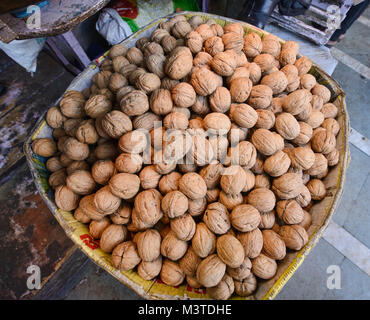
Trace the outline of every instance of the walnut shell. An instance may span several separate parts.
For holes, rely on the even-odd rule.
[[[68,138],[64,143],[63,148],[65,152],[65,153],[70,159],[75,160],[85,160],[89,155],[89,149],[88,145],[80,142],[74,138]]]
[[[211,94],[215,91],[217,87],[221,87],[222,86],[222,82],[220,77],[216,74],[205,67],[201,67],[197,69],[191,74],[190,84],[194,87],[194,88],[197,94],[201,96],[206,96]]]
[[[238,165],[233,165],[224,170],[223,174],[220,181],[220,185],[222,189],[225,193],[233,194],[237,194],[241,192],[245,186],[246,182],[246,174],[242,167]]]
[[[313,95],[317,95],[321,97],[322,97],[324,105],[327,101],[328,103],[331,97],[331,93],[329,89],[323,85],[319,84],[316,84],[312,89],[311,91]]]
[[[314,151],[320,153],[327,154],[331,152],[335,149],[336,143],[336,139],[334,134],[326,130],[320,130],[320,131],[313,135],[312,139],[311,140],[311,146]]]
[[[225,234],[218,238],[216,246],[217,248],[217,254],[220,259],[228,266],[232,268],[236,268],[240,266],[243,262],[245,257],[244,249],[243,247],[237,238],[229,234]]]
[[[280,227],[278,233],[285,243],[287,248],[294,250],[298,250],[302,249],[304,245],[308,242],[308,235],[305,229],[299,225],[285,225]]]
[[[303,211],[301,207],[298,203],[298,202],[292,199],[291,200],[287,200],[279,201],[277,204],[276,209],[279,219],[281,219],[284,223],[289,224],[298,224],[302,222],[304,215],[303,216]]]
[[[243,232],[238,234],[237,237],[238,239],[241,243],[244,249],[246,257],[253,258],[257,257],[261,252],[263,247],[263,238],[261,230],[259,228],[255,228],[255,229],[249,232]]]
[[[175,218],[183,215],[188,209],[188,200],[186,196],[181,192],[176,190],[177,191],[172,191],[166,194],[163,198],[161,203],[161,207],[164,213],[170,218]]]
[[[252,271],[254,275],[260,278],[265,280],[270,279],[276,274],[277,268],[277,266],[276,261],[261,253],[258,257],[252,259]]]
[[[215,35],[213,31],[208,24],[204,23],[202,23],[194,30],[199,33],[204,41],[211,37]]]
[[[216,234],[225,234],[230,228],[230,221],[229,214],[225,206],[219,202],[215,202],[208,205],[203,217],[203,220],[209,229]]]
[[[159,258],[160,256],[161,241],[161,237],[158,231],[154,229],[149,229],[142,232],[139,234],[137,241],[137,247],[138,253],[141,259],[144,261],[150,262],[155,260]]]
[[[93,96],[86,101],[85,107],[85,111],[88,116],[92,118],[96,118],[104,116],[107,113],[112,109],[112,104],[110,100],[104,95],[98,94],[94,96]]]
[[[232,210],[231,217],[231,223],[233,227],[242,232],[248,232],[253,230],[258,227],[258,226],[260,222],[260,215],[257,209],[252,206],[248,204],[242,204],[237,206]]]
[[[295,173],[286,173],[281,176],[275,179],[274,178],[272,189],[277,196],[281,199],[290,199],[295,198],[299,194],[301,187],[303,183],[301,176]]]
[[[252,274],[249,275],[249,276],[244,279],[240,281],[236,280],[234,281],[235,291],[239,296],[245,297],[251,295],[257,288],[257,281],[256,277]]]
[[[286,173],[290,167],[291,161],[288,155],[284,152],[279,150],[276,153],[269,157],[265,160],[263,165],[264,171],[273,177],[277,177],[282,175]]]
[[[205,198],[199,198],[201,199],[193,200],[189,200],[189,206],[188,210],[189,214],[193,216],[197,216],[201,215],[205,211],[207,204],[207,202]]]
[[[150,109],[156,114],[161,115],[165,115],[171,112],[171,111],[173,107],[173,102],[171,97],[171,93],[169,90],[165,89],[158,89],[153,91],[150,97]]]
[[[271,230],[263,230],[262,232],[264,244],[263,245],[262,253],[266,255],[268,257],[274,260],[281,260],[285,257],[286,253],[286,247],[284,242],[282,239],[275,231]]]
[[[134,242],[130,241],[126,241],[119,244],[115,247],[112,253],[112,262],[114,267],[120,270],[125,271],[131,270],[141,262],[141,260],[138,254],[137,250],[136,245]]]
[[[94,190],[96,186],[95,182],[90,172],[85,170],[76,170],[71,174],[67,177],[66,182],[67,186],[74,192],[77,194],[84,195],[91,194]]]
[[[157,171],[154,165],[149,165],[151,166],[147,166],[142,169],[139,175],[141,186],[143,189],[147,189],[156,188],[158,185],[161,176]]]
[[[214,113],[209,113],[203,120],[203,124],[205,129],[209,131],[212,134],[224,135],[227,134],[230,129],[231,125],[231,121],[230,121],[229,117],[222,113],[216,112],[212,112]]]
[[[304,172],[312,176],[317,176],[322,174],[327,170],[328,166],[328,161],[323,154],[319,153],[315,153],[315,160],[313,165],[307,170]]]
[[[266,85],[263,84],[259,85],[253,86],[251,92],[250,90],[250,95],[248,99],[248,102],[253,108],[258,109],[264,109],[268,107],[271,104],[273,92],[271,88]]]
[[[226,300],[230,298],[234,291],[234,282],[232,278],[228,274],[224,274],[223,278],[221,280],[217,285],[213,287],[207,288],[207,292],[210,296],[211,298],[219,300]]]
[[[309,118],[304,121],[308,124],[314,129],[320,126],[323,122],[325,118],[322,112],[321,112],[317,110],[313,110]]]
[[[191,106],[195,103],[196,99],[196,94],[193,88],[190,84],[183,82],[181,82],[172,88],[171,93],[174,104],[180,107],[184,107],[187,108]]]
[[[260,187],[253,190],[248,194],[248,199],[247,197],[248,204],[249,204],[256,208],[259,212],[264,213],[268,212],[274,209],[276,201],[276,199],[274,193],[270,190],[269,189]]]
[[[304,122],[299,122],[300,130],[300,132],[298,136],[292,140],[290,141],[293,142],[294,144],[301,145],[306,145],[311,139],[313,132],[313,131],[312,127],[308,124]]]
[[[191,52],[189,48],[180,46],[175,48],[171,53],[167,59],[165,67],[165,71],[168,76],[173,79],[178,80],[185,77],[191,70],[193,65],[193,60]]]
[[[62,127],[64,122],[66,119],[66,118],[62,113],[59,107],[56,106],[52,106],[48,111],[46,115],[46,120],[49,126],[54,129]]]
[[[105,217],[100,220],[93,220],[89,225],[89,232],[91,236],[95,239],[100,239],[103,232],[111,223],[110,219],[107,217]]]
[[[176,261],[183,257],[187,251],[188,245],[186,241],[181,240],[177,238],[175,233],[171,230],[163,239],[161,245],[161,252],[162,256],[166,257],[172,260],[172,261]]]
[[[85,98],[82,93],[78,91],[72,90],[65,93],[63,97],[59,103],[61,113],[65,116],[69,118],[81,118],[85,116],[85,112],[84,108],[85,102]]]
[[[262,42],[261,38],[257,33],[251,32],[244,37],[244,42],[243,51],[249,59],[250,58],[254,58],[260,54],[262,50]]]
[[[183,215],[170,220],[170,223],[171,229],[175,234],[177,238],[184,241],[188,241],[192,239],[195,233],[196,229],[196,224],[194,220],[190,214],[185,214]]]
[[[221,163],[217,162],[218,163],[213,163],[206,166],[201,169],[199,173],[205,182],[207,186],[208,189],[213,189],[217,187],[219,183],[223,170],[224,169]]]
[[[128,153],[138,154],[143,152],[146,148],[148,145],[148,143],[145,131],[140,129],[138,130],[129,131],[120,137],[118,145],[121,151]]]
[[[252,128],[256,123],[258,119],[258,115],[256,111],[250,106],[246,104],[242,103],[243,104],[232,104],[230,110],[230,118],[239,126],[243,128]]]
[[[137,194],[135,198],[134,205],[138,218],[143,222],[147,224],[153,225],[159,221],[162,218],[163,214],[161,211],[161,206],[160,206],[162,198],[161,194],[155,189],[147,189]]]
[[[264,85],[269,86],[272,90],[273,94],[276,95],[281,93],[287,88],[288,84],[288,80],[285,74],[281,71],[276,71],[264,76],[261,80],[261,84]]]
[[[301,89],[291,93],[287,96],[285,97],[283,101],[283,105],[282,105],[285,112],[291,113],[293,115],[297,115],[303,111],[304,111],[305,106],[309,103],[311,99],[311,95],[309,91],[305,89]]]
[[[138,193],[140,185],[140,180],[138,176],[134,174],[126,173],[117,173],[110,179],[109,183],[109,187],[112,193],[118,197],[122,198],[123,199],[130,199],[132,198]]]
[[[304,74],[300,76],[300,86],[302,89],[311,90],[316,84],[316,79],[313,75],[309,74]]]
[[[114,58],[118,56],[125,56],[127,52],[127,48],[122,44],[117,44],[113,46],[112,46],[110,50],[109,51],[109,58],[113,59]]]
[[[101,236],[100,242],[99,242],[101,250],[107,253],[108,253],[112,252],[115,247],[122,242],[126,240],[128,236],[128,232],[126,227],[121,225],[117,225],[111,224],[104,230]],[[139,260],[137,264],[140,262]],[[113,259],[113,254],[112,257]]]
[[[200,257],[196,254],[192,246],[189,246],[189,247],[186,253],[179,261],[179,265],[184,273],[188,276],[193,277],[195,276],[198,266],[201,261]]]
[[[78,221],[82,223],[87,224],[91,222],[91,219],[83,212],[81,208],[80,209],[79,207],[74,210],[74,218]]]
[[[225,50],[227,51],[220,52],[216,54],[213,58],[211,62],[211,67],[218,75],[225,76],[231,76],[236,68],[237,66],[237,62],[236,55],[235,51],[231,50]]]
[[[148,111],[149,109],[149,103],[147,95],[142,91],[138,90],[133,90],[122,97],[121,102],[120,100],[120,105],[122,112],[129,116],[135,116],[140,115]]]
[[[193,200],[199,199],[204,197],[206,193],[207,189],[206,183],[200,175],[194,172],[190,172],[185,174],[184,174],[179,181],[179,190],[189,198]]]
[[[204,42],[204,50],[212,56],[215,56],[217,53],[225,51],[224,50],[224,44],[222,38],[218,36],[214,36],[209,38]]]
[[[208,228],[205,224],[201,222],[201,223],[197,224],[195,233],[192,239],[192,246],[195,252],[199,257],[204,258],[211,254],[215,251],[216,243],[216,237]]]
[[[182,271],[180,267],[177,263],[167,259],[164,259],[162,264],[162,268],[160,274],[160,279],[166,284],[172,286],[177,286],[181,284],[184,281],[185,275]]]
[[[216,254],[213,254],[202,260],[197,269],[196,276],[197,281],[207,288],[216,286],[222,279],[225,273],[226,269],[226,264],[224,264]]]
[[[325,198],[326,194],[326,188],[324,184],[321,180],[317,179],[312,179],[306,185],[311,195],[311,198],[314,200],[321,200]]]
[[[159,182],[158,187],[162,194],[166,194],[172,191],[178,190],[179,186],[179,181],[181,177],[181,174],[175,171],[163,176],[162,176]]]
[[[227,32],[222,35],[222,41],[224,45],[225,50],[233,50],[237,52],[241,52],[243,48],[244,44],[244,41],[243,36],[244,35],[233,32]]]
[[[264,155],[269,156],[275,153],[278,149],[277,140],[274,134],[270,131],[266,129],[257,129],[253,134],[251,140],[251,141],[256,148],[260,153]]]
[[[60,185],[56,187],[54,195],[55,195],[55,201],[57,206],[62,210],[67,211],[71,211],[77,208],[79,203],[80,196],[72,191],[71,189],[64,185]]]
[[[138,269],[137,269],[139,276],[146,280],[151,280],[158,276],[160,273],[162,266],[162,257],[160,256],[155,260],[150,262],[146,261],[140,261],[142,262],[138,265]]]
[[[32,144],[32,148],[33,152],[41,156],[46,157],[50,157],[54,155],[57,151],[57,147],[55,143],[52,139],[48,138],[39,138],[35,140],[34,140]]]
[[[273,35],[269,34],[268,34],[264,36],[262,40],[262,48],[261,53],[266,53],[271,55],[275,57],[275,58],[278,57],[279,54],[281,50],[281,45],[277,37]]]

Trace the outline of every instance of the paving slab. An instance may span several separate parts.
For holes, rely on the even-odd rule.
[[[96,265],[92,262],[90,262],[85,275],[77,286],[71,290],[66,300],[92,300],[96,299],[103,300],[136,300],[143,299],[132,290],[121,283],[107,272]]]
[[[344,259],[344,256],[329,244],[325,240],[321,238],[316,246],[312,250],[298,270],[293,275],[291,279],[287,283],[279,294],[277,295],[276,300],[320,300],[324,298],[328,289],[327,288],[327,281],[328,277],[327,268],[332,265],[340,265]]]
[[[339,62],[337,67],[332,75],[332,76],[341,86],[346,94],[346,100],[350,121],[350,125],[360,133],[366,137],[370,137],[370,126],[368,125],[370,122],[370,111],[368,107],[370,104],[370,97],[368,93],[370,92],[370,81],[360,75],[349,67]]]
[[[346,257],[343,262],[340,266],[341,276],[341,289],[337,289],[327,290],[326,294],[324,299],[341,300],[370,300],[370,277],[363,272],[355,265],[349,260]]]
[[[351,144],[349,145],[350,149],[351,159],[346,175],[346,179],[345,182],[343,195],[333,219],[338,225],[343,226],[348,216],[355,214],[354,211],[356,210],[355,205],[366,180],[370,172],[370,158],[364,153]],[[357,221],[358,224],[361,224],[361,221]]]

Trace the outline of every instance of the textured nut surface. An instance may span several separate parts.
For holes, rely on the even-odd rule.
[[[286,253],[286,247],[284,242],[282,239],[275,231],[271,230],[264,230],[262,231],[263,239],[263,247],[262,252],[267,256],[272,259],[277,260],[281,260],[285,257]]]
[[[147,95],[142,91],[140,90],[134,90],[124,95],[120,101],[120,105],[122,112],[129,116],[135,116],[140,115],[148,111],[149,107],[149,103]]]
[[[40,138],[35,140],[32,144],[32,148],[33,152],[41,156],[45,157],[49,157],[54,155],[57,151],[57,147],[55,143],[52,139],[48,138]]]
[[[231,226],[230,221],[229,214],[226,208],[222,203],[218,202],[213,202],[207,206],[207,208],[204,213],[203,220],[207,226],[213,233],[218,234],[224,234],[229,231]]]
[[[209,132],[212,134],[223,134],[223,135],[228,133],[231,127],[231,122],[229,118],[229,117],[222,113],[216,112],[212,112],[214,113],[209,113],[203,120],[203,124],[205,129],[210,131]]]
[[[117,196],[111,192],[111,190],[108,186],[104,186],[95,193],[94,198],[94,203],[96,210],[103,214],[110,214],[115,212],[119,207],[121,203],[121,199]]]
[[[195,233],[196,229],[196,224],[194,220],[190,214],[185,214],[183,215],[170,220],[170,222],[171,230],[175,233],[177,238],[181,240],[188,241],[192,239]]]
[[[292,114],[288,113],[282,113],[276,116],[275,127],[277,131],[283,138],[287,140],[291,140],[295,138],[299,135],[300,131],[300,127],[298,122]]]
[[[231,296],[234,291],[234,282],[232,278],[232,277],[227,274],[224,274],[223,278],[221,280],[217,285],[213,287],[207,288],[207,292],[213,299],[222,300],[226,300]]]
[[[174,261],[178,260],[184,256],[187,250],[188,246],[187,242],[182,240],[178,239],[173,231],[170,231],[163,239],[161,245],[161,252],[162,256],[166,257]]]
[[[260,214],[256,208],[251,205],[247,204],[242,204],[237,206],[232,210],[231,215],[231,223],[234,228],[242,232],[248,232],[252,231],[257,228],[260,223],[261,218]]]
[[[126,241],[117,245],[114,249],[112,253],[112,262],[115,268],[116,268],[120,270],[127,271],[132,269],[139,264],[141,260],[138,254],[137,250],[136,245],[134,242],[130,241]]]
[[[230,110],[230,116],[233,121],[238,125],[243,128],[252,128],[256,123],[258,119],[258,115],[256,111],[250,106],[242,103],[243,104],[232,104]]]
[[[240,281],[236,280],[234,282],[235,290],[236,294],[237,294],[244,297],[251,295],[257,288],[257,281],[256,277],[252,274],[249,275],[249,276],[244,279]]]
[[[220,258],[215,254],[213,254],[202,260],[197,269],[196,276],[197,281],[207,288],[216,286],[220,282],[224,275],[226,270],[226,264],[222,262]]]
[[[222,86],[222,82],[219,76],[207,68],[205,67],[200,67],[195,70],[194,71],[191,76],[190,83],[194,88],[197,94],[202,96],[206,96],[212,94],[216,89],[218,87]]]
[[[260,278],[265,280],[270,279],[276,274],[277,268],[277,266],[276,261],[261,253],[258,257],[252,259],[252,271],[254,275]]]
[[[141,261],[141,262],[138,266],[138,273],[143,279],[147,280],[151,280],[158,276],[159,275],[162,268],[162,257],[160,256],[155,260],[150,262],[146,261]]]
[[[228,194],[237,194],[241,192],[245,186],[246,182],[246,174],[242,167],[238,165],[234,165],[229,167],[224,170],[220,181],[220,185],[223,191]]]
[[[179,265],[183,271],[187,276],[194,277],[199,264],[201,261],[200,257],[197,255],[192,246],[189,246],[189,247],[186,253],[179,261]]]
[[[276,207],[276,211],[278,216],[284,223],[289,224],[298,224],[302,222],[303,218],[303,211],[301,207],[298,203],[297,201],[290,199],[292,200],[283,200],[278,202]]]
[[[138,176],[134,174],[126,173],[118,173],[111,178],[109,182],[109,186],[112,193],[118,197],[122,198],[123,199],[129,199],[135,196],[139,190],[140,184],[140,180]]]
[[[249,193],[247,198],[248,204],[249,204],[256,208],[259,212],[264,213],[268,212],[274,209],[276,201],[276,199],[274,193],[270,190],[266,188],[256,188]]]
[[[202,223],[198,223],[196,227],[196,231],[192,239],[192,246],[194,250],[194,251],[199,257],[204,258],[208,256],[214,252],[215,251],[216,243],[216,237],[208,228],[205,224],[201,222]]]
[[[298,250],[302,249],[304,245],[308,242],[308,235],[305,229],[299,225],[285,225],[281,227],[280,226],[278,233],[285,243],[287,248],[294,250]]]
[[[202,198],[206,195],[207,189],[206,183],[200,175],[194,172],[190,172],[185,174],[180,178],[179,183],[179,190],[189,198],[193,200],[196,200]]]
[[[55,201],[57,206],[61,209],[66,211],[70,211],[75,209],[78,207],[79,201],[79,195],[78,195],[71,190],[71,189],[64,185],[59,185],[55,190]]]
[[[326,195],[326,188],[324,184],[321,180],[317,179],[312,179],[306,185],[310,193],[313,200],[322,200]]]
[[[218,257],[228,266],[232,268],[236,268],[240,266],[243,262],[245,257],[244,249],[242,245],[239,240],[235,237],[228,234],[220,236],[217,240],[217,245],[216,243],[217,253]]]
[[[145,224],[153,225],[159,221],[162,218],[163,214],[161,211],[161,206],[160,206],[162,198],[161,194],[155,189],[149,189],[139,192],[135,198],[134,205],[138,218]]]
[[[262,41],[260,37],[257,33],[251,32],[244,37],[244,42],[243,51],[249,59],[250,58],[254,58],[260,54],[262,50]]]
[[[105,115],[102,120],[102,126],[105,132],[111,137],[115,139],[121,138],[120,137],[124,134],[132,130],[132,123],[130,119],[127,115],[122,112],[117,110],[113,110]]]
[[[182,192],[178,191],[174,191],[167,193],[163,198],[161,202],[161,207],[164,213],[170,218],[174,218],[178,217],[182,215],[187,211],[188,207],[188,200],[187,198]]]
[[[192,68],[193,62],[192,54],[189,48],[180,46],[174,49],[169,56],[165,65],[165,71],[168,76],[173,79],[178,80],[186,76],[190,72]]]
[[[160,277],[163,282],[168,285],[173,286],[177,286],[181,284],[184,281],[185,275],[178,264],[178,263],[175,262],[167,259],[164,259],[162,264],[162,268],[160,273]]]
[[[273,177],[277,177],[282,175],[288,171],[289,167],[290,167],[291,161],[288,155],[284,152],[280,150],[274,154],[269,157],[265,160],[263,165],[264,171]]]
[[[272,132],[266,129],[257,129],[253,134],[251,140],[251,141],[258,151],[264,155],[269,156],[273,154],[278,150],[276,138]]]
[[[112,252],[115,247],[120,243],[126,240],[128,235],[128,232],[125,226],[111,224],[104,230],[101,236],[100,242],[99,242],[101,250],[108,253]],[[139,263],[140,261],[136,262]]]
[[[245,256],[251,258],[255,258],[261,253],[263,245],[263,238],[261,230],[259,228],[255,228],[255,229],[249,232],[243,232],[238,234],[237,237],[238,239],[241,243],[243,247],[245,252]]]
[[[295,198],[299,194],[301,187],[303,183],[301,176],[295,173],[285,173],[285,174],[275,179],[274,178],[272,189],[279,198],[284,199],[290,199]]]
[[[161,241],[161,237],[158,231],[154,229],[149,229],[145,231],[141,233],[140,233],[137,239],[137,247],[138,253],[140,257],[143,261],[147,261],[150,262],[155,260],[159,258],[160,254]]]
[[[74,192],[77,194],[84,195],[91,194],[94,190],[96,186],[95,182],[90,172],[85,170],[76,170],[71,174],[67,177],[66,182],[67,186]]]

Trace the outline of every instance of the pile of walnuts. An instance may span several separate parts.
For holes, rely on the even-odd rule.
[[[327,194],[322,180],[339,160],[336,138],[340,128],[336,119],[339,109],[330,102],[331,92],[308,73],[313,63],[305,57],[297,58],[299,47],[296,42],[288,41],[282,44],[272,35],[245,34],[242,24],[230,23],[222,27],[211,20],[205,22],[198,16],[189,18],[179,15],[160,24],[150,37],[137,40],[135,47],[127,48],[121,43],[112,47],[107,58],[93,78],[92,87],[81,91],[67,91],[58,106],[51,107],[46,116],[47,123],[53,128],[53,139],[43,138],[33,141],[32,148],[36,154],[49,158],[45,165],[50,172],[49,183],[55,191],[55,202],[60,209],[74,212],[74,218],[89,226],[91,237],[100,240],[100,249],[111,254],[113,265],[120,270],[136,269],[141,278],[149,280],[159,277],[166,285],[177,286],[185,281],[193,288],[206,287],[210,296],[216,299],[228,299],[234,292],[241,296],[249,296],[257,289],[258,279],[272,279],[277,271],[277,263],[284,258],[289,250],[300,250],[308,241],[307,231],[311,224],[310,208],[314,202],[322,200]]]

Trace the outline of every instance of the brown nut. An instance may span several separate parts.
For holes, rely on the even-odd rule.
[[[135,196],[134,206],[137,213],[137,217],[144,223],[149,225],[153,225],[159,221],[162,218],[163,214],[161,211],[161,206],[160,206],[162,198],[161,194],[155,189],[147,189],[137,194],[136,198]]]
[[[93,96],[87,100],[84,108],[87,115],[92,118],[96,118],[104,116],[107,113],[112,110],[112,104],[110,100],[104,95],[98,94]]]
[[[226,300],[230,298],[234,291],[234,282],[232,278],[232,277],[227,274],[224,274],[223,278],[221,280],[217,285],[213,287],[207,288],[207,292],[210,296],[211,298],[219,300]]]
[[[252,271],[254,275],[260,278],[265,280],[270,279],[276,274],[277,268],[277,266],[276,261],[261,253],[258,257],[252,259]]]
[[[259,224],[261,219],[258,210],[254,207],[250,205],[246,204],[242,204],[237,206],[232,210],[231,217],[231,223],[233,227],[242,232],[248,232],[253,230],[257,228]]]
[[[217,254],[220,259],[228,266],[232,268],[236,268],[240,266],[243,262],[245,257],[244,249],[242,245],[237,238],[229,234],[225,234],[218,238],[216,246],[217,248]]]
[[[231,227],[230,222],[229,214],[225,206],[219,202],[215,202],[208,205],[203,217],[203,220],[207,226],[213,233],[218,234],[224,234],[229,231],[230,227]]]
[[[274,209],[276,201],[276,199],[274,193],[270,190],[266,188],[257,188],[253,190],[248,194],[247,202],[255,208],[260,212],[262,213],[266,213]]]
[[[241,103],[246,101],[250,95],[252,90],[253,90],[252,87],[253,85],[251,80],[245,77],[241,77],[235,79],[231,81],[230,86],[230,91],[231,97],[233,101]]]
[[[189,200],[189,206],[188,210],[189,214],[193,216],[197,216],[201,215],[205,211],[207,204],[207,202],[205,198],[199,198],[201,199],[193,200]]]
[[[184,214],[188,209],[188,200],[187,198],[182,192],[178,191],[174,191],[167,193],[163,198],[161,203],[161,207],[164,213],[170,218],[175,218],[180,216]]]
[[[138,176],[134,174],[126,173],[117,173],[119,174],[115,174],[110,180],[109,183],[109,187],[112,193],[118,197],[122,198],[123,199],[130,199],[134,197],[138,192],[140,187],[140,180]]]
[[[294,143],[295,144],[302,145],[306,145],[311,139],[313,132],[313,131],[312,127],[308,124],[304,122],[299,122],[300,130],[300,131],[299,135],[294,139],[290,141]]]
[[[291,93],[287,96],[285,97],[283,101],[283,105],[282,105],[285,112],[291,113],[293,115],[297,115],[303,111],[306,105],[310,102],[311,98],[311,95],[309,91],[305,89],[300,89]]]
[[[193,65],[193,60],[191,52],[189,48],[180,46],[174,49],[169,56],[166,63],[165,67],[165,71],[168,76],[173,79],[178,80],[185,77],[191,70]]]
[[[330,118],[336,118],[338,114],[338,107],[332,103],[328,103],[324,104],[320,111],[324,114],[325,119]]]
[[[142,262],[138,265],[138,269],[137,269],[139,276],[146,280],[151,280],[158,276],[160,273],[162,266],[162,257],[160,256],[155,260],[150,262],[146,261],[140,261]]]
[[[134,242],[130,241],[126,241],[126,242],[121,243],[116,246],[115,247],[112,253],[112,262],[114,267],[120,270],[125,271],[131,270],[141,262],[141,260],[138,254],[137,250],[136,245]]]
[[[170,223],[171,229],[175,234],[177,238],[184,241],[188,241],[192,239],[195,233],[196,229],[196,224],[194,220],[190,214],[185,214],[183,215],[170,220]]]
[[[134,90],[124,95],[120,101],[120,105],[121,109],[126,115],[131,116],[135,116],[140,115],[148,111],[149,107],[149,103],[147,95],[142,91],[140,90]]]
[[[141,170],[143,162],[143,158],[138,154],[124,153],[122,153],[116,158],[115,163],[115,168],[116,168],[118,172],[135,173],[139,172]]]
[[[162,268],[160,274],[160,279],[166,284],[172,286],[177,286],[181,284],[184,281],[185,275],[182,271],[180,267],[177,263],[167,259],[164,259],[162,264]]]
[[[278,202],[276,207],[276,211],[278,216],[284,223],[289,224],[298,224],[302,222],[303,218],[303,211],[301,207],[298,203],[298,202],[292,199],[290,200],[283,200]]]
[[[155,260],[159,258],[160,256],[161,241],[161,237],[158,231],[154,229],[149,229],[142,232],[139,234],[137,241],[137,247],[138,253],[140,257],[143,261],[147,261],[150,262]]]
[[[329,153],[335,149],[336,145],[336,139],[334,134],[326,130],[320,130],[320,131],[313,135],[313,136],[311,140],[311,146],[314,151],[320,153],[324,154],[324,155]]]
[[[255,258],[261,253],[263,246],[263,238],[261,230],[259,228],[255,228],[255,229],[249,232],[243,232],[238,234],[237,237],[238,239],[241,243],[243,247],[245,252],[245,256],[251,258]]]
[[[239,34],[234,32],[226,32],[228,33],[224,33],[221,38],[224,45],[224,49],[227,50],[233,50],[236,52],[241,52],[243,48],[244,44],[243,34]]]
[[[291,164],[294,168],[303,170],[307,170],[312,167],[315,161],[315,155],[311,148],[307,147],[298,147],[296,148],[291,148],[291,150],[289,150],[288,154],[291,160]]]
[[[69,118],[81,118],[85,116],[85,112],[84,108],[85,102],[85,98],[82,93],[78,92],[80,91],[71,90],[64,94],[64,95],[59,104],[61,113],[65,116]],[[110,72],[109,75],[110,77]]]
[[[173,107],[173,102],[171,97],[171,93],[169,90],[165,89],[158,89],[153,91],[150,97],[150,109],[156,114],[161,115],[165,115],[171,112],[171,111]]]
[[[246,174],[242,167],[238,165],[233,165],[224,170],[223,174],[220,181],[220,185],[222,189],[225,193],[232,194],[237,194],[241,192],[245,186],[246,182]]]
[[[291,161],[288,155],[284,152],[279,150],[276,153],[269,157],[265,160],[263,165],[264,171],[273,177],[277,177],[282,175],[287,172],[290,166],[291,162]]]
[[[207,288],[216,286],[222,279],[224,275],[226,270],[226,266],[216,254],[213,254],[202,260],[197,269],[196,276],[197,281]]]
[[[210,134],[223,135],[227,134],[229,131],[231,127],[231,122],[229,118],[229,117],[222,113],[216,112],[212,112],[205,116],[203,120],[203,125],[205,129],[209,131]]]
[[[39,138],[35,140],[34,140],[32,144],[32,148],[33,152],[41,156],[46,157],[50,157],[54,155],[57,151],[57,147],[55,143],[52,139],[48,138]]]
[[[117,225],[111,224],[104,230],[101,236],[100,243],[99,241],[101,250],[107,253],[108,253],[112,252],[115,247],[122,242],[126,240],[128,236],[128,232],[126,227],[121,225]],[[137,264],[139,263],[138,261]]]
[[[48,111],[46,115],[46,120],[49,126],[54,129],[59,128],[60,128],[63,126],[63,122],[67,119],[62,113],[60,110],[60,108],[56,106],[52,106]]]
[[[324,184],[321,180],[317,179],[312,179],[306,185],[310,193],[313,200],[322,200],[326,195],[326,188]]]
[[[93,220],[89,225],[89,232],[91,236],[95,239],[100,239],[103,232],[109,225],[111,225],[110,219],[107,217],[105,217],[100,220]]]
[[[258,115],[256,111],[250,106],[246,104],[232,104],[230,110],[230,118],[239,126],[243,128],[252,128],[256,123],[258,119]]]
[[[213,163],[206,166],[201,169],[199,173],[205,182],[207,186],[208,189],[213,189],[217,187],[219,183],[224,168],[221,163],[217,162],[218,163]]]
[[[307,170],[304,172],[312,176],[318,176],[322,174],[327,171],[328,167],[328,161],[324,155],[320,153],[315,153],[315,160],[313,165]]]
[[[55,188],[55,200],[56,204],[61,210],[70,211],[75,210],[78,206],[80,197],[69,188],[65,185],[61,185]]]
[[[271,55],[275,57],[275,58],[278,57],[279,54],[281,50],[281,45],[277,37],[273,35],[269,34],[266,35],[265,34],[262,40],[262,48],[261,53],[266,53]]]
[[[271,230],[263,230],[262,232],[264,244],[263,245],[262,253],[269,257],[270,258],[276,260],[281,260],[285,257],[286,253],[286,246],[283,240],[282,239],[275,231]]]
[[[308,242],[308,235],[305,229],[299,225],[285,225],[280,227],[278,233],[285,243],[287,248],[294,250],[298,250],[302,249],[304,245]]]
[[[257,288],[257,281],[256,277],[252,274],[250,274],[250,275],[242,280],[239,281],[237,280],[234,281],[235,291],[239,296],[246,297],[252,294]]]
[[[171,93],[174,104],[180,107],[184,107],[187,108],[191,106],[195,103],[196,99],[196,94],[193,88],[190,84],[183,82],[181,82],[172,88]]]
[[[276,71],[269,74],[270,75],[265,75],[261,80],[261,84],[264,85],[269,86],[272,90],[273,94],[276,95],[281,93],[287,88],[288,84],[288,80],[285,74],[281,71]]]
[[[147,131],[139,129],[137,130],[130,131],[126,133],[119,139],[118,146],[120,150],[126,153],[138,154],[144,152],[144,151],[148,145],[147,137],[146,135]]]
[[[262,50],[262,42],[261,38],[257,33],[251,32],[244,37],[244,42],[243,51],[249,59],[250,58],[254,58],[260,54]]]
[[[161,177],[161,178],[158,185],[159,189],[162,194],[166,194],[172,191],[178,190],[179,186],[179,181],[181,177],[181,174],[175,171],[172,172]]]
[[[277,196],[281,199],[290,199],[295,198],[299,194],[301,187],[303,184],[302,177],[295,173],[286,173],[281,176],[275,179],[274,178],[272,189]]]
[[[201,223],[197,224],[195,233],[192,239],[192,246],[195,252],[199,257],[204,258],[211,254],[215,251],[216,243],[216,237],[208,228],[204,223]]]
[[[139,175],[141,186],[144,189],[149,189],[156,188],[158,185],[161,176],[156,170],[154,165],[149,165],[151,166],[147,166],[142,169]]]
[[[216,54],[213,58],[211,62],[211,67],[218,75],[225,76],[231,76],[238,65],[237,60],[236,52],[233,50],[225,50],[227,51],[220,52]]]
[[[177,261],[178,260],[184,256],[187,250],[188,246],[187,242],[182,240],[178,239],[173,231],[170,231],[163,239],[161,245],[161,252],[162,256],[166,257],[173,261]]]
[[[122,135],[132,130],[132,123],[130,119],[127,115],[122,112],[117,110],[114,110],[110,112],[106,114],[105,114],[102,120],[102,126],[105,132],[111,137],[115,139],[119,139]]]
[[[269,156],[274,154],[278,149],[277,140],[274,134],[270,131],[266,129],[257,129],[253,134],[251,140],[251,141],[258,151],[264,155]]]
[[[65,153],[70,159],[75,160],[85,160],[89,155],[89,149],[88,145],[80,142],[74,138],[68,138],[64,143],[63,148],[65,152]]]
[[[198,67],[191,75],[190,83],[194,88],[194,89],[198,95],[202,96],[206,96],[211,94],[215,91],[217,87],[221,87],[223,83],[222,82],[222,78],[218,76],[218,75],[207,68],[205,67]]]
[[[84,195],[91,194],[94,190],[96,186],[95,182],[90,172],[85,170],[76,170],[71,174],[67,177],[66,182],[67,186],[74,192],[77,194]]]
[[[193,277],[195,276],[198,266],[201,261],[200,257],[196,254],[192,247],[190,246],[187,251],[185,255],[179,260],[179,265],[184,273],[188,276]]]
[[[94,144],[98,141],[99,137],[94,125],[94,121],[95,120],[91,119],[90,120],[86,120],[81,122],[78,127],[75,134],[76,138],[82,143],[89,144]]]
[[[184,174],[179,181],[179,190],[189,198],[193,200],[199,199],[204,197],[206,193],[207,189],[206,183],[200,175],[194,172],[190,172],[185,174]]]
[[[271,88],[266,85],[263,84],[254,86],[253,87],[251,91],[248,100],[248,102],[253,108],[258,109],[264,109],[268,107],[271,104],[273,92]]]
[[[321,97],[322,97],[324,105],[327,101],[328,103],[331,97],[331,93],[329,89],[323,85],[319,84],[316,84],[312,89],[311,91],[313,95],[317,95]]]

